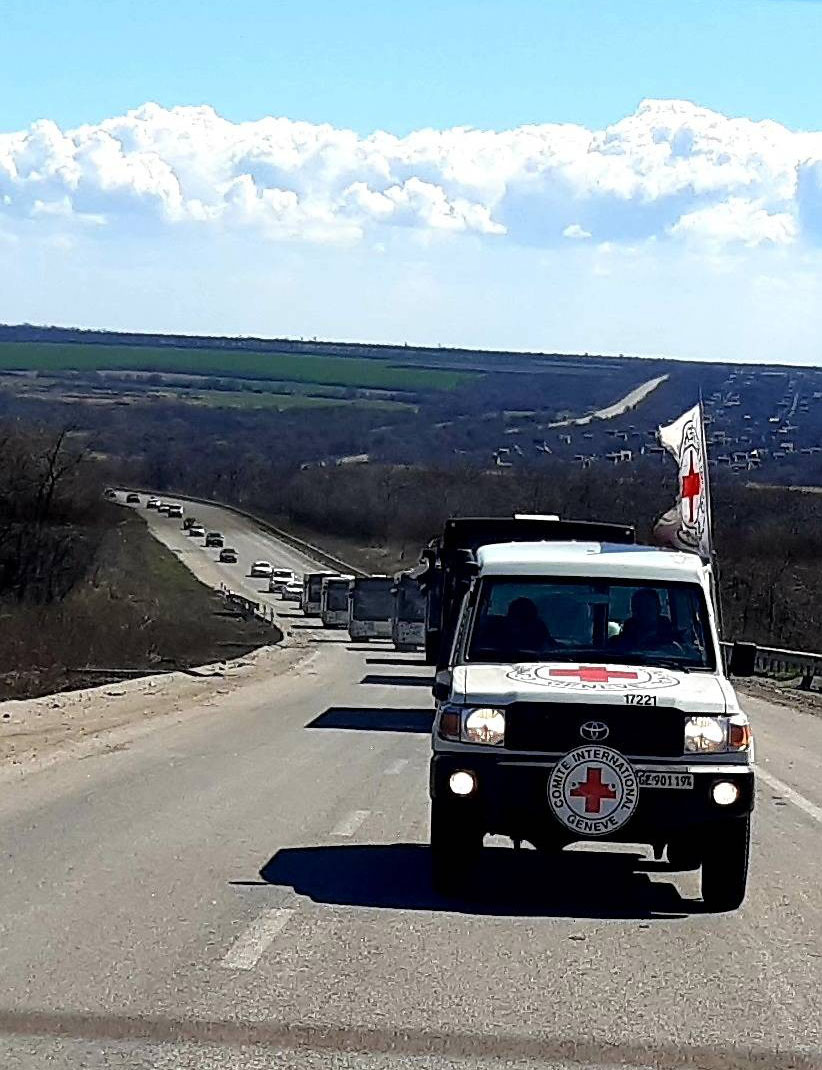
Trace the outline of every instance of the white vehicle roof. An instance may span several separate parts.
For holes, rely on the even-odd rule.
[[[534,576],[562,576],[643,579],[702,583],[709,569],[697,555],[653,547],[591,542],[545,542],[491,544],[479,548],[477,555],[481,575]]]
[[[266,565],[266,566],[270,565],[270,562],[264,559],[259,559],[254,561],[254,565]]]

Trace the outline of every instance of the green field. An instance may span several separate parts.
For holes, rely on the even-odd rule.
[[[108,370],[157,372],[284,380],[296,382],[392,390],[451,389],[476,377],[473,373],[396,365],[376,359],[214,349],[26,342],[2,342],[0,346],[0,371],[89,372]]]
[[[219,391],[196,392],[182,391],[177,396],[177,400],[187,403],[219,408],[263,409],[280,411],[294,409],[321,408],[347,406],[363,409],[389,411],[417,411],[417,406],[408,403],[374,398],[358,398],[350,399],[298,394],[290,394]]]

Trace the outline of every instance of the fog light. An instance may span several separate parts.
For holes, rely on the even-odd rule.
[[[712,791],[713,800],[717,805],[726,806],[733,804],[739,798],[739,789],[736,784],[725,781],[714,784]]]
[[[458,771],[451,774],[449,781],[450,790],[455,794],[459,796],[466,796],[472,793],[476,787],[476,780],[472,773],[465,771]]]

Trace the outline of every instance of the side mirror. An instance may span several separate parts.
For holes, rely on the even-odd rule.
[[[435,700],[440,701],[444,701],[448,699],[450,695],[452,682],[451,673],[448,669],[443,671],[437,672],[432,689],[432,693]]]
[[[734,642],[732,649],[728,669],[730,675],[738,677],[750,677],[754,675],[755,671],[757,652],[756,644],[744,642]]]

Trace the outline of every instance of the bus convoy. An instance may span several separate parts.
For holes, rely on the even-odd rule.
[[[302,579],[301,609],[306,616],[320,618],[324,628],[346,630],[353,641],[389,640],[400,651],[423,650],[425,643],[426,597],[417,580],[419,569],[414,572],[401,572],[392,577],[385,575],[356,576],[328,571],[306,572]]]

